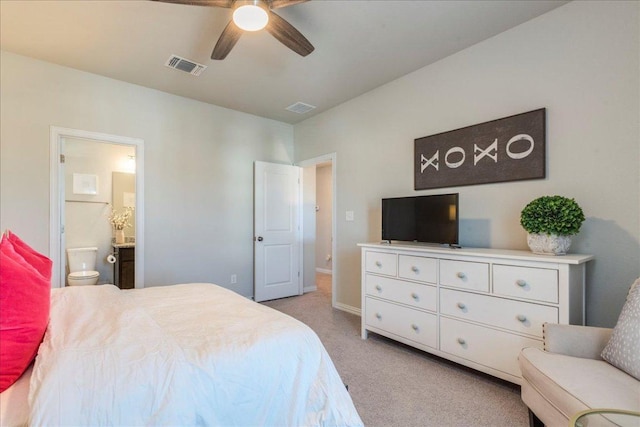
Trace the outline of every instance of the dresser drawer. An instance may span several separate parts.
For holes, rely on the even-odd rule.
[[[542,341],[537,340],[468,323],[447,318],[440,318],[440,350],[454,355],[497,370],[516,376],[521,378],[521,374],[518,364],[518,356],[522,348],[529,347],[542,348]]]
[[[398,276],[404,278],[428,283],[437,284],[437,260],[433,258],[422,257],[402,255],[399,255],[399,259]]]
[[[471,293],[447,289],[440,289],[440,312],[445,315],[452,316],[471,321],[478,322],[542,338],[542,324],[546,322],[553,323],[558,323],[558,308],[542,305]]]
[[[366,309],[366,325],[375,328],[397,335],[404,338],[433,348],[437,348],[437,320],[436,315],[401,306],[395,304],[367,297],[365,299]]]
[[[408,282],[390,278],[367,274],[366,277],[366,294],[377,297],[431,311],[436,311],[437,303],[437,292],[435,287],[416,283]]]
[[[370,272],[392,276],[396,277],[397,271],[397,258],[396,254],[390,253],[385,253],[373,251],[367,251],[365,255],[365,267],[367,272]]]
[[[485,292],[489,292],[489,264],[485,263],[463,261],[445,260],[440,260],[440,284],[444,286],[449,286],[472,290],[476,290]]]
[[[497,294],[540,301],[558,303],[558,271],[554,269],[535,268],[503,265],[493,265],[493,272],[494,293]]]

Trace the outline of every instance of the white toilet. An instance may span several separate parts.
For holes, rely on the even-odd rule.
[[[97,254],[97,247],[86,247],[84,248],[68,248],[67,250],[69,269],[70,273],[67,278],[68,286],[85,285],[96,285],[99,278],[99,272],[95,271]]]

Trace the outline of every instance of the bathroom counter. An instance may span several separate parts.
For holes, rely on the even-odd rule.
[[[135,243],[122,243],[118,244],[113,242],[112,247],[117,248],[135,248]]]

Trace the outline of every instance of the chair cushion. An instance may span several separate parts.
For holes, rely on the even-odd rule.
[[[527,380],[545,400],[549,402],[568,419],[576,413],[583,410],[593,408],[614,408],[640,411],[640,401],[637,397],[640,393],[640,383],[636,379],[602,360],[586,359],[551,353],[535,348],[524,348],[520,354],[519,362],[523,378]]]
[[[38,267],[34,268],[22,255],[18,253],[9,239],[4,236],[0,242],[0,392],[4,391],[16,381],[28,367],[35,357],[49,320],[50,288],[51,265],[49,260],[48,275],[43,262],[37,263]]]
[[[631,287],[611,337],[601,354],[602,358],[613,365],[639,380],[640,380],[640,278],[638,278]]]

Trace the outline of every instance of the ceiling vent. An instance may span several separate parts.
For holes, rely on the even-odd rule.
[[[168,60],[165,64],[165,66],[189,73],[190,74],[195,76],[199,76],[207,67],[207,66],[200,64],[194,62],[189,60],[173,54]]]
[[[301,102],[297,102],[287,107],[286,110],[299,114],[304,114],[316,108],[317,107]]]

